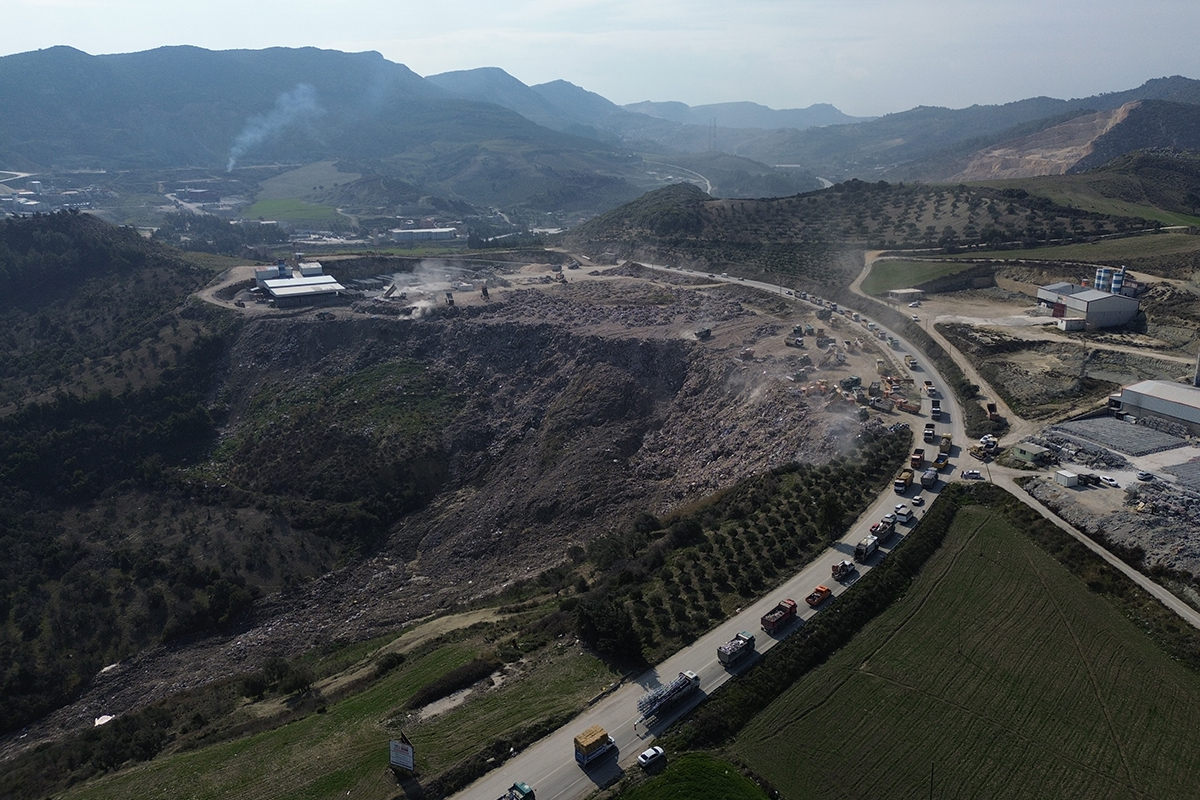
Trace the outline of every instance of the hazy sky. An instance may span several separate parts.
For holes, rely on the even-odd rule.
[[[692,105],[747,99],[781,109],[828,102],[853,115],[878,115],[922,105],[961,107],[975,103],[1001,103],[1039,95],[1069,98],[1132,88],[1151,78],[1179,74],[1200,79],[1200,3],[1195,0],[722,0],[340,0],[320,3],[301,0],[0,0],[0,55],[66,44],[93,54],[139,51],[170,44],[189,44],[212,49],[314,46],[347,51],[375,50],[423,75],[486,66],[498,66],[529,85],[562,78],[622,104],[644,100],[679,100]]]

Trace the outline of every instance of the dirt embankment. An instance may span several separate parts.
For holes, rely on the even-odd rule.
[[[351,374],[382,363],[403,359],[440,374],[457,401],[435,425],[435,443],[448,457],[444,486],[424,508],[399,520],[377,553],[300,587],[259,601],[236,632],[152,649],[98,676],[77,702],[51,715],[2,748],[8,754],[64,732],[83,730],[100,714],[119,714],[179,691],[256,668],[270,655],[290,656],[322,643],[363,639],[536,573],[564,557],[569,546],[586,543],[641,511],[660,515],[755,473],[795,460],[819,463],[846,449],[858,426],[853,415],[815,411],[790,381],[798,351],[782,347],[781,317],[760,313],[728,288],[695,289],[619,280],[507,292],[499,303],[439,310],[421,319],[388,319],[352,314],[321,322],[314,315],[249,320],[229,357],[230,372],[220,397],[230,405],[230,436],[252,418],[255,398],[265,391],[288,397],[287,389]],[[692,332],[703,324],[714,327],[713,339],[698,343]],[[766,341],[756,358],[744,357],[743,348]],[[316,424],[338,425],[317,413]]]

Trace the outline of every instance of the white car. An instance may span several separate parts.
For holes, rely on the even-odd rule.
[[[979,470],[971,469],[962,471],[961,477],[965,479],[981,479],[981,474]]]
[[[654,746],[640,754],[638,757],[638,764],[644,769],[649,767],[664,757],[664,751],[662,747],[658,746]]]
[[[909,303],[909,307],[912,308],[916,308],[921,306],[921,305],[920,301],[914,301]]]
[[[1119,483],[1115,479],[1110,476],[1100,476],[1100,482],[1108,486],[1115,488],[1119,488]]]
[[[912,321],[919,321],[919,316],[916,314],[912,314],[911,317]]]

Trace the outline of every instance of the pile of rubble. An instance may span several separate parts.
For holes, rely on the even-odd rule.
[[[1124,456],[1095,444],[1085,444],[1072,437],[1054,429],[1047,429],[1036,435],[1026,437],[1024,441],[1045,447],[1054,454],[1058,462],[1070,462],[1098,470],[1121,470],[1133,468]]]

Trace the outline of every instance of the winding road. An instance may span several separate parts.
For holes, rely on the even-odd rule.
[[[807,608],[802,600],[818,585],[828,585],[837,598],[907,535],[908,528],[902,525],[882,550],[841,584],[830,579],[830,566],[853,555],[855,545],[869,533],[870,526],[891,510],[899,499],[889,487],[864,511],[841,539],[780,586],[654,668],[622,684],[566,726],[544,738],[453,797],[462,800],[496,800],[516,781],[528,782],[542,800],[576,800],[618,780],[627,769],[637,769],[636,756],[651,745],[656,733],[660,732],[756,659],[755,655],[729,672],[716,659],[716,648],[743,630],[755,633],[757,652],[767,651],[834,600],[828,600],[816,609]],[[687,669],[699,674],[702,686],[693,700],[648,727],[638,725],[637,700],[647,691],[668,682]],[[573,737],[595,723],[604,727],[616,742],[618,755],[603,757],[584,771],[573,758]],[[760,630],[759,619],[785,597],[796,599],[801,605],[800,621],[773,637]],[[942,397],[943,417],[937,433],[951,432],[956,442],[965,442],[965,431],[956,398]],[[778,285],[749,280],[738,282],[773,293],[780,291]],[[893,332],[899,341],[898,353],[921,354],[909,343]],[[647,267],[684,274],[688,271],[654,264]],[[944,381],[933,371],[920,374],[944,386]],[[928,506],[914,508],[918,520]],[[943,484],[923,493],[935,496]],[[809,304],[791,297],[801,307]],[[955,446],[952,456],[961,450]]]
[[[636,756],[651,745],[654,736],[759,657],[754,655],[730,672],[716,661],[716,648],[743,630],[755,633],[758,653],[769,650],[834,599],[815,609],[804,609],[798,622],[774,637],[760,630],[759,619],[785,597],[802,601],[819,583],[832,587],[835,599],[889,552],[908,532],[902,525],[884,549],[843,583],[830,581],[830,567],[834,563],[853,556],[854,546],[898,499],[893,491],[886,489],[854,523],[844,537],[783,584],[656,667],[616,687],[569,724],[547,736],[453,797],[463,800],[496,800],[517,780],[532,785],[542,800],[577,800],[619,780],[626,770],[637,769]],[[988,478],[1082,543],[1197,628],[1200,628],[1200,614],[1145,576],[1128,566],[1044,507],[1016,485],[1015,477],[1029,474],[991,464],[979,464]],[[638,726],[637,699],[648,690],[668,682],[684,670],[692,670],[701,677],[701,688],[691,701],[649,727]],[[573,761],[573,737],[595,723],[603,726],[616,741],[617,755],[602,757],[585,771]],[[951,455],[959,458],[967,440],[961,407],[953,394],[942,396],[943,419],[937,424],[937,435],[949,431],[956,443]],[[912,353],[924,367],[919,378],[933,380],[936,386],[948,387],[946,380],[910,342],[887,328],[883,329],[898,339],[897,353]],[[968,377],[982,387],[987,386],[970,363],[932,328],[929,333],[942,345]],[[1005,439],[1016,440],[1029,425],[1001,405],[1004,413],[1017,424]],[[715,279],[752,286],[774,294],[780,291],[779,285],[750,280]],[[851,288],[854,293],[864,297],[859,286],[873,259],[868,253],[863,271]],[[646,267],[683,274],[690,271],[656,264]],[[957,481],[954,461],[946,478]],[[798,298],[788,297],[800,307],[809,305]],[[942,484],[924,494],[936,495]],[[927,506],[915,509],[919,517]]]

